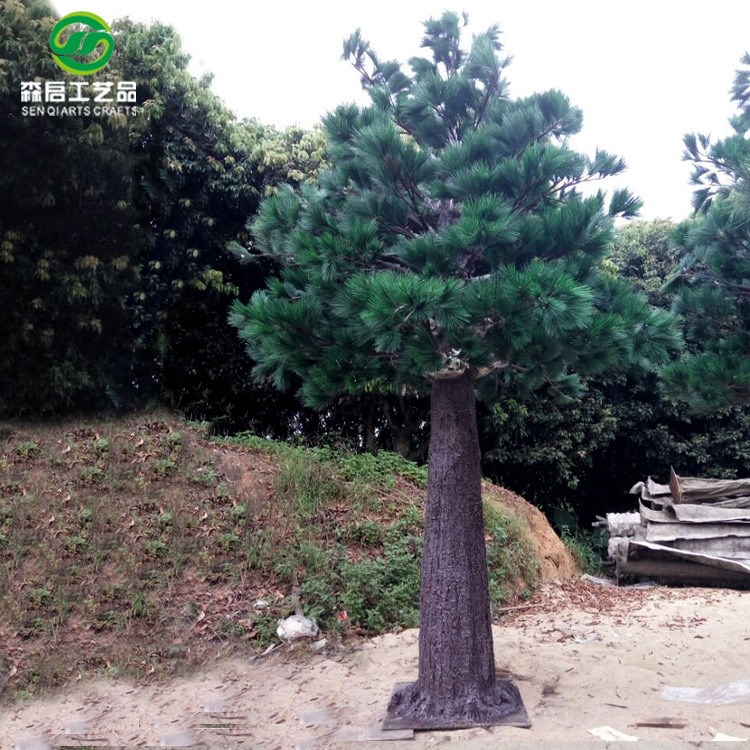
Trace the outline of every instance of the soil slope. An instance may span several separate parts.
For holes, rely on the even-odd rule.
[[[0,700],[10,702],[43,694],[48,690],[105,675],[155,681],[186,672],[229,655],[250,658],[275,641],[276,618],[286,615],[292,581],[259,565],[252,555],[268,557],[295,538],[292,517],[276,493],[282,459],[272,451],[209,440],[201,428],[162,412],[109,421],[0,425]],[[539,560],[539,582],[568,580],[577,573],[570,554],[540,512],[513,493],[485,483],[486,500],[517,520]],[[425,489],[397,474],[389,483],[367,489],[375,508],[367,519],[388,524],[404,503],[423,504]],[[339,528],[354,524],[346,501],[336,498],[317,512],[333,541]],[[528,580],[510,581],[509,606],[515,593],[528,590]],[[346,540],[352,555],[373,553]],[[259,599],[271,603],[265,611],[253,606]],[[351,627],[348,641],[358,632]]]

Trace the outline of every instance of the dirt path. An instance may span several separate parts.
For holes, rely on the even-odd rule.
[[[525,609],[511,612],[495,630],[497,667],[514,673],[533,723],[532,729],[500,728],[417,734],[410,743],[384,742],[382,747],[428,748],[450,740],[453,746],[491,747],[500,740],[571,740],[599,742],[586,730],[606,725],[644,740],[709,741],[717,731],[737,737],[750,737],[750,695],[743,704],[709,705],[668,701],[660,694],[666,685],[704,687],[737,680],[750,680],[750,592],[696,589],[618,589],[578,583],[544,587]],[[170,745],[206,743],[213,747],[266,748],[378,747],[381,743],[356,744],[342,739],[341,731],[368,728],[381,720],[393,683],[416,676],[416,630],[365,641],[348,653],[319,654],[302,661],[279,652],[250,662],[223,662],[201,672],[161,685],[136,685],[122,681],[79,684],[50,698],[3,708],[0,717],[0,746],[29,749],[46,745]],[[681,718],[685,728],[639,728],[636,723],[655,717]]]

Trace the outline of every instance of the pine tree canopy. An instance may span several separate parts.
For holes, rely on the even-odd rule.
[[[694,164],[693,181],[698,187],[694,195],[695,216],[677,227],[673,240],[686,256],[670,286],[679,289],[674,309],[685,318],[686,337],[691,347],[691,354],[666,369],[666,377],[676,394],[686,399],[698,410],[708,410],[750,402],[750,138],[750,54],[745,54],[736,73],[731,98],[738,106],[738,113],[730,121],[733,131],[731,135],[713,144],[706,135],[689,134],[685,136],[685,158]]]
[[[245,304],[235,303],[231,316],[256,363],[255,375],[286,388],[293,372],[303,377],[302,400],[318,407],[337,395],[367,391],[424,392],[431,380],[470,370],[486,396],[503,383],[526,389],[553,382],[564,397],[579,394],[583,378],[606,369],[650,369],[661,364],[680,343],[672,313],[654,309],[625,282],[600,268],[614,237],[613,218],[634,216],[640,203],[625,190],[616,190],[609,200],[602,191],[581,188],[623,171],[624,161],[602,150],[589,157],[572,150],[569,140],[582,127],[582,114],[560,91],[552,90],[519,99],[510,97],[498,27],[475,36],[468,52],[460,44],[464,21],[452,12],[426,22],[423,44],[428,56],[412,58],[406,66],[380,59],[357,30],[344,44],[343,57],[353,64],[372,103],[368,106],[342,105],[323,119],[331,169],[320,176],[319,184],[281,190],[263,203],[252,227],[259,251],[279,261],[283,273]]]

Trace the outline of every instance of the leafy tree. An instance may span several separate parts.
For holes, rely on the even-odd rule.
[[[234,297],[246,297],[264,285],[267,277],[277,269],[273,260],[251,256],[245,248],[249,235],[246,226],[248,210],[223,193],[213,200],[216,206],[223,195],[224,203],[217,212],[224,235],[205,245],[201,260],[209,276],[221,280],[222,284],[205,286],[182,281],[180,290],[169,296],[165,325],[162,381],[171,401],[193,417],[211,422],[213,431],[225,433],[251,429],[272,438],[281,439],[303,434],[313,440],[328,429],[349,435],[361,426],[351,418],[337,414],[339,424],[334,428],[320,413],[302,406],[293,393],[280,394],[270,387],[254,383],[251,376],[252,363],[248,359],[234,329],[227,323],[227,310]],[[305,130],[295,127],[280,130],[251,120],[231,125],[239,130],[243,153],[240,159],[259,195],[272,194],[281,183],[297,184],[314,179],[325,162],[325,141],[319,129]],[[251,213],[258,206],[254,198]]]
[[[319,171],[327,165],[325,140],[319,125],[307,131],[295,125],[280,131],[268,126],[262,126],[259,135],[252,139],[251,158],[257,167],[263,178],[263,195],[269,195],[275,193],[280,185],[285,184],[298,185],[310,180],[315,180]],[[259,126],[253,121],[249,121],[246,126],[257,130]]]
[[[638,477],[662,468],[650,464],[646,456],[655,452],[643,445],[654,434],[655,422],[662,426],[669,421],[660,405],[661,397],[655,375],[641,372],[639,377],[606,373],[589,379],[587,393],[572,401],[560,403],[552,389],[542,388],[526,399],[507,398],[484,408],[480,426],[484,472],[496,481],[518,492],[549,514],[553,521],[559,521],[561,507],[567,519],[574,514],[583,522],[593,520],[593,516],[613,510],[619,502],[630,503],[627,491]],[[609,255],[602,264],[606,271],[627,279],[648,298],[652,305],[668,309],[672,301],[660,290],[678,265],[678,252],[670,243],[670,233],[674,226],[669,220],[633,221],[619,229]],[[662,449],[668,454],[675,442],[667,442]],[[617,451],[608,450],[613,443],[619,447]]]
[[[695,415],[685,403],[660,388],[658,376],[650,372],[644,375],[605,374],[591,378],[585,395],[569,403],[559,403],[544,388],[525,400],[510,398],[487,407],[479,423],[484,473],[541,507],[558,526],[576,521],[585,527],[599,513],[632,510],[632,498],[627,492],[636,480],[651,475],[666,482],[670,465],[684,475],[741,477],[750,456],[750,407],[733,406]],[[661,289],[680,263],[680,249],[669,241],[674,225],[667,221],[659,220],[648,222],[636,221],[622,228],[604,266],[627,279],[649,296],[651,303],[666,309],[672,306],[672,296]]]
[[[673,284],[680,291],[674,308],[686,318],[686,338],[691,345],[691,354],[667,368],[666,376],[675,393],[687,399],[696,409],[707,410],[750,402],[750,138],[750,55],[746,53],[736,74],[731,99],[738,104],[738,113],[730,120],[733,134],[712,144],[708,136],[691,134],[685,136],[685,158],[694,163],[693,182],[699,186],[694,195],[695,217],[681,224],[675,235],[675,241],[687,257]]]
[[[732,478],[743,475],[750,459],[750,407],[735,406],[697,415],[691,412],[685,403],[663,393],[655,374],[643,377],[603,376],[592,378],[584,396],[561,405],[542,388],[535,398],[521,401],[510,398],[486,408],[479,426],[485,475],[520,494],[543,510],[557,526],[579,525],[585,529],[597,514],[632,510],[633,501],[627,490],[648,474],[666,483],[670,465],[680,474]]]
[[[670,307],[671,297],[661,289],[675,271],[682,257],[680,249],[671,242],[671,234],[675,226],[670,220],[657,219],[652,221],[635,221],[621,228],[608,260],[616,273],[630,280],[640,290],[646,294],[651,304],[660,307]]]
[[[0,413],[49,413],[106,403],[113,394],[126,387],[129,356],[127,302],[137,281],[141,238],[131,198],[134,189],[127,127],[119,118],[21,116],[20,83],[40,78],[58,80],[60,72],[49,54],[48,38],[55,21],[48,3],[7,0],[0,14],[0,111],[2,121],[3,167],[0,177],[0,291],[5,309],[0,321],[3,356],[0,362]]]
[[[132,374],[143,390],[170,391],[174,402],[195,411],[197,402],[203,402],[203,417],[229,413],[236,419],[258,389],[238,390],[238,371],[247,366],[236,347],[236,337],[226,322],[226,311],[235,295],[248,294],[263,285],[270,265],[239,268],[236,257],[237,249],[247,242],[246,220],[257,208],[260,196],[274,190],[281,181],[299,183],[312,178],[325,159],[322,134],[296,128],[281,132],[252,120],[239,122],[212,91],[210,75],[197,80],[187,71],[189,57],[182,49],[180,38],[171,27],[157,22],[147,26],[125,19],[113,27],[124,54],[118,60],[123,77],[139,81],[139,95],[145,103],[142,114],[130,127],[130,144],[136,158],[136,185],[133,200],[143,227],[148,227],[139,288],[132,306],[133,339],[139,349],[142,372]],[[297,401],[276,413],[300,408]]]
[[[7,312],[0,322],[5,357],[0,365],[0,414],[50,414],[82,409],[125,408],[168,395],[171,401],[204,418],[222,417],[246,426],[252,417],[259,427],[286,434],[302,410],[298,400],[251,384],[247,359],[225,317],[232,298],[260,289],[273,265],[268,263],[241,268],[231,250],[247,241],[246,221],[263,196],[282,182],[300,183],[313,177],[326,158],[322,133],[292,128],[282,132],[254,121],[239,122],[211,91],[209,76],[197,81],[187,69],[189,59],[173,29],[159,22],[147,26],[125,19],[114,24],[115,52],[103,74],[106,80],[136,80],[140,108],[137,116],[22,117],[19,92],[21,81],[65,79],[49,55],[48,36],[57,19],[49,3],[7,1],[0,16],[0,109],[5,124],[1,138],[6,159],[0,181],[0,283]]]
[[[582,379],[610,366],[647,368],[664,360],[666,349],[678,343],[671,314],[653,309],[624,282],[598,270],[612,239],[612,215],[631,215],[638,203],[625,191],[616,192],[608,206],[601,192],[584,198],[577,186],[621,172],[623,161],[601,150],[591,159],[571,150],[566,139],[581,128],[581,113],[557,90],[513,100],[508,94],[497,27],[476,36],[468,53],[460,47],[460,17],[447,13],[426,23],[423,44],[432,57],[410,59],[410,73],[394,61],[381,61],[357,31],[344,43],[344,57],[352,62],[372,100],[371,107],[341,106],[323,120],[333,168],[320,176],[320,185],[282,190],[263,203],[253,227],[258,245],[283,266],[282,274],[245,304],[235,303],[232,317],[256,362],[255,375],[283,389],[299,376],[301,398],[319,408],[343,393],[431,393],[431,428],[422,586],[418,681],[394,693],[388,711],[394,724],[423,727],[454,727],[526,720],[516,686],[495,679],[481,500],[480,458],[474,392],[491,399],[499,385],[529,390],[547,383],[562,398],[580,394]]]
[[[587,492],[601,452],[617,438],[620,429],[627,429],[619,418],[620,401],[610,400],[605,379],[593,378],[583,396],[562,404],[552,391],[544,387],[527,399],[506,398],[480,410],[480,440],[484,473],[498,483],[517,492],[548,514],[556,522],[560,508],[568,509],[583,520],[587,519],[593,502],[593,514],[611,510],[613,489],[620,478],[611,464],[606,464],[610,482],[606,495],[595,494],[590,499]],[[598,504],[605,500],[609,505],[603,510]]]

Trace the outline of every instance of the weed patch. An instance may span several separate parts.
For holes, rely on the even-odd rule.
[[[502,513],[486,502],[484,506],[485,525],[487,536],[487,558],[489,577],[491,604],[496,608],[519,596],[523,598],[529,597],[537,587],[539,566],[525,532],[519,521],[513,517]]]
[[[300,518],[311,516],[315,514],[326,505],[344,496],[344,488],[323,461],[313,454],[308,455],[303,451],[299,450],[282,457],[279,470],[274,480],[274,488],[279,502]]]
[[[561,532],[561,538],[572,554],[580,568],[586,573],[593,575],[600,575],[604,572],[603,568],[604,554],[607,548],[606,536],[601,531],[595,530],[587,530],[565,526]]]

